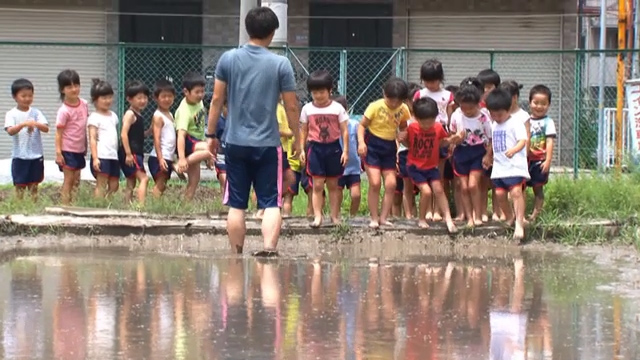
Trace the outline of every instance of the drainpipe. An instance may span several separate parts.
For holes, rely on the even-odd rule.
[[[597,157],[599,170],[603,170],[605,162],[605,153],[609,152],[605,147],[605,115],[604,107],[605,91],[605,86],[606,56],[605,52],[606,44],[606,0],[601,0],[600,7],[600,31],[599,48],[600,52],[599,57],[599,81],[598,104],[599,113],[598,124],[598,144],[597,148],[598,152]]]
[[[287,0],[263,0],[261,4],[262,7],[268,7],[272,9],[277,16],[279,21],[279,27],[276,31],[271,46],[276,47],[283,47],[287,45],[288,41],[288,4]]]

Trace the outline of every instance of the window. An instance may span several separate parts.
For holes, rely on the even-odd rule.
[[[606,28],[605,41],[605,49],[610,50],[616,50],[618,47],[618,29],[613,27]],[[600,27],[592,27],[591,30],[592,44],[591,48],[595,50],[599,50],[600,36]],[[607,56],[615,56],[615,53],[608,53]]]

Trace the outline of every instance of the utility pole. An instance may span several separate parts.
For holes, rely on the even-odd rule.
[[[274,11],[278,18],[279,22],[279,27],[276,31],[271,46],[276,47],[283,47],[287,45],[288,41],[288,0],[262,0],[262,7],[268,7]]]

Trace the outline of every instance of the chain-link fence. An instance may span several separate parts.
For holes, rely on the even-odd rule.
[[[503,80],[512,79],[522,84],[521,106],[528,110],[529,89],[535,84],[545,84],[553,91],[551,113],[558,131],[554,165],[564,167],[571,171],[590,170],[613,165],[616,107],[617,51],[607,51],[602,62],[597,51],[481,51],[402,49],[349,49],[295,48],[284,47],[272,50],[289,58],[295,73],[301,103],[311,100],[306,88],[306,80],[310,72],[320,69],[330,70],[335,80],[335,92],[347,96],[351,114],[362,114],[368,104],[382,96],[382,83],[392,75],[399,76],[411,82],[420,83],[420,66],[427,59],[435,58],[443,62],[446,84],[458,85],[463,78],[476,75],[480,70],[491,68],[497,71]],[[88,98],[89,79],[93,77],[106,78],[114,87],[118,95],[114,109],[120,116],[125,110],[124,85],[127,80],[136,79],[142,80],[151,88],[159,78],[169,78],[175,83],[178,96],[176,107],[182,98],[181,84],[184,74],[191,71],[199,72],[206,77],[205,103],[208,107],[212,96],[215,66],[221,54],[231,48],[208,46],[116,44],[112,45],[84,44],[0,43],[0,78],[6,89],[16,77],[26,77],[34,82],[36,89],[36,104],[50,119],[54,118],[59,102],[55,79],[58,72],[65,68],[78,69],[83,85],[82,95]],[[637,151],[636,126],[633,117],[624,119],[624,149],[627,158]],[[14,105],[7,91],[6,96],[0,97],[0,107],[7,110]],[[10,145],[6,137],[0,140],[0,152],[7,152]],[[149,122],[154,106],[152,102],[143,115]],[[601,88],[603,93],[603,105],[601,109],[599,98]],[[147,141],[147,151],[152,149],[151,139]],[[624,56],[627,61],[632,54],[626,51]]]

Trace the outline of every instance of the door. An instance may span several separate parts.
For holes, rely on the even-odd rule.
[[[346,95],[351,105],[362,94],[362,98],[352,111],[356,114],[362,114],[368,103],[380,97],[382,84],[394,72],[391,64],[384,66],[393,53],[392,44],[392,21],[389,17],[393,15],[393,9],[392,4],[326,4],[310,3],[310,31],[309,44],[311,48],[365,48],[370,49],[365,51],[348,52],[347,91]],[[323,68],[330,71],[337,82],[339,77],[340,61],[339,51],[335,50],[330,51],[312,50],[309,56],[309,71]],[[387,49],[387,51],[372,50],[371,48]],[[382,69],[381,75],[375,79],[375,75]],[[365,19],[361,17],[372,17]]]

